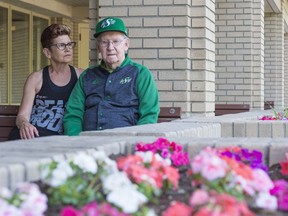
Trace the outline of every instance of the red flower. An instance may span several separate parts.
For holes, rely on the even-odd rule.
[[[282,175],[288,175],[288,161],[282,161],[284,162],[280,162],[281,167],[281,171]]]

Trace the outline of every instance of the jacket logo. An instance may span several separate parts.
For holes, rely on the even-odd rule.
[[[94,85],[97,85],[98,84],[98,80],[96,79],[92,81],[93,86]]]
[[[132,79],[133,78],[127,77],[123,79],[120,81],[120,85],[121,84],[129,83]]]
[[[105,20],[103,23],[102,21],[101,28],[105,28],[109,26],[114,24],[116,21],[113,19],[109,19]]]

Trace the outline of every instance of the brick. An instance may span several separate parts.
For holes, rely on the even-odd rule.
[[[154,16],[158,15],[158,12],[157,7],[143,6],[145,7],[141,6],[143,7],[130,7],[129,10],[129,16],[134,16],[138,17],[137,16],[141,17],[146,16]]]
[[[233,122],[221,122],[221,137],[234,137],[234,127]]]
[[[10,181],[9,176],[9,172],[7,168],[8,167],[2,167],[4,166],[0,167],[0,177],[1,175],[0,182],[0,188],[4,187],[9,188],[10,185],[9,184]]]
[[[16,164],[8,164],[7,167],[9,174],[10,177],[9,188],[13,190],[17,187],[18,183],[26,181],[25,180],[25,169],[23,165],[22,164],[18,164],[14,163]]]
[[[263,122],[262,121],[260,125],[259,123],[259,137],[272,137],[272,135],[271,131],[272,131],[271,123],[269,120],[268,122],[264,121]]]
[[[285,135],[285,129],[284,131],[285,122],[283,121],[273,121],[272,124],[272,137],[276,137],[274,138],[280,137],[284,137]]]
[[[274,140],[271,143],[269,158],[269,166],[286,160],[285,155],[288,151],[288,147],[287,143],[282,141],[283,142],[278,142]]]
[[[159,49],[159,58],[171,58],[173,59],[182,58],[180,59],[184,58],[188,58],[190,53],[190,50],[186,49]]]
[[[256,121],[250,121],[246,123],[246,136],[249,137],[259,137],[258,132],[258,122]]]
[[[236,122],[238,121],[234,122],[234,137],[246,137],[246,126],[245,122]]]

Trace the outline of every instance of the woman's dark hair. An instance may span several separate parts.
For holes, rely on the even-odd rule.
[[[50,26],[46,27],[43,31],[41,35],[41,40],[42,48],[49,48],[52,43],[52,40],[62,35],[66,35],[70,36],[70,34],[71,30],[69,26],[62,24],[51,24]]]

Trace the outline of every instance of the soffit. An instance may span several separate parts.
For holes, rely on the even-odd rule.
[[[59,2],[75,7],[89,7],[89,0],[56,0]]]

